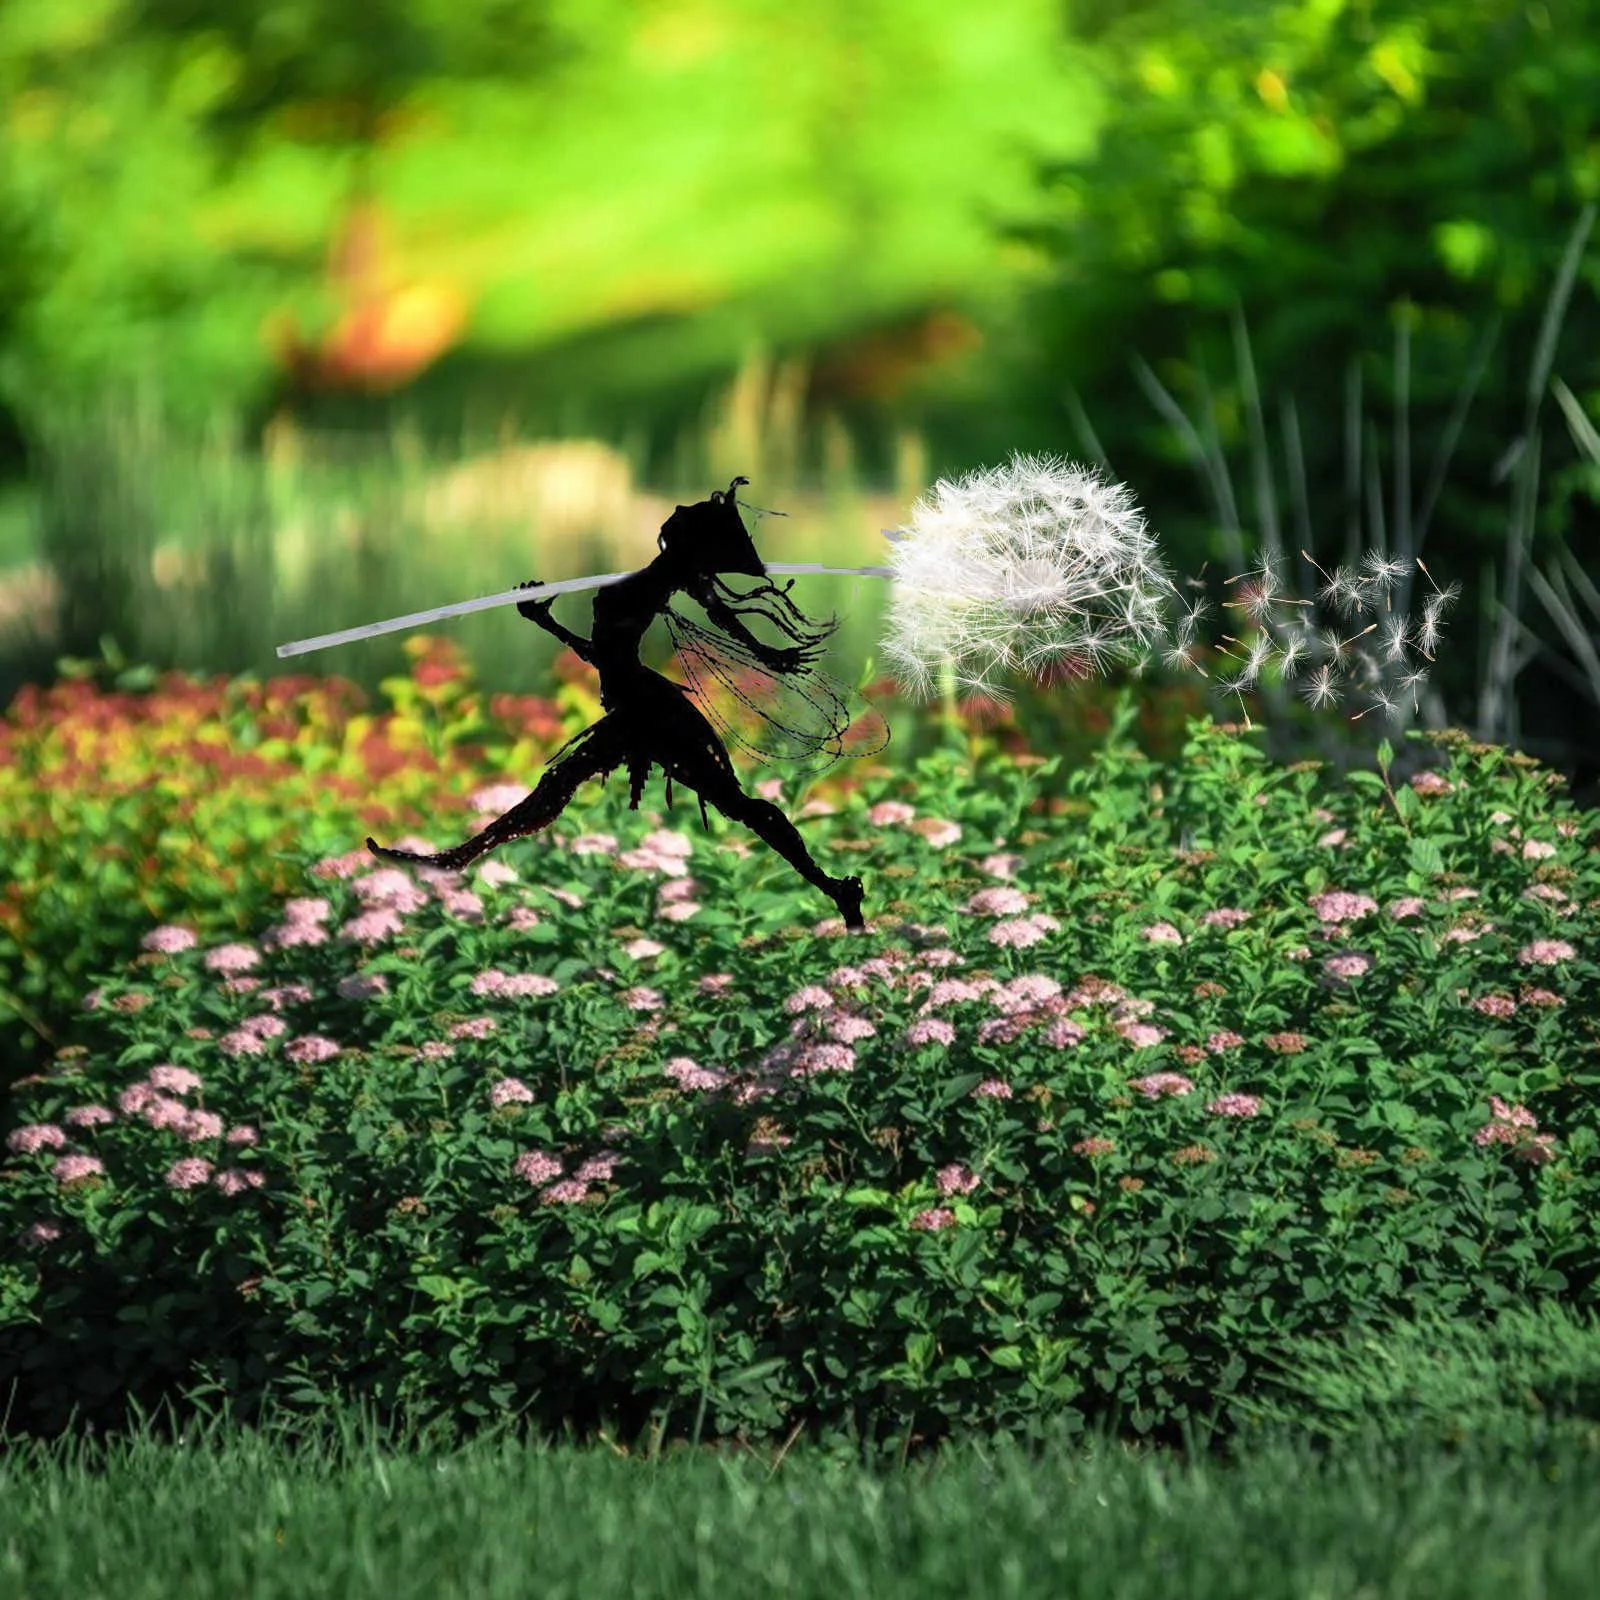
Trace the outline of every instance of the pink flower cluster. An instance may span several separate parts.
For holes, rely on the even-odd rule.
[[[1497,1096],[1490,1095],[1492,1120],[1475,1133],[1474,1142],[1481,1147],[1497,1143],[1511,1146],[1514,1155],[1538,1166],[1555,1159],[1554,1136],[1536,1134],[1537,1120],[1524,1106],[1510,1106]]]

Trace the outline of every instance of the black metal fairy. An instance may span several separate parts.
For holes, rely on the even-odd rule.
[[[748,827],[834,902],[849,929],[863,928],[861,878],[830,876],[815,863],[796,827],[775,804],[743,792],[725,746],[702,709],[744,748],[792,763],[822,754],[824,767],[843,755],[867,755],[887,742],[843,744],[846,733],[859,734],[862,725],[847,708],[852,695],[813,668],[838,621],[814,625],[788,598],[788,588],[773,585],[740,516],[734,495],[746,478],[736,476],[728,489],[692,506],[679,506],[660,530],[658,558],[594,594],[592,639],[581,638],[552,619],[549,600],[520,602],[517,609],[598,669],[603,716],[557,751],[533,793],[470,840],[432,855],[382,848],[367,838],[368,849],[381,859],[457,870],[499,845],[544,829],[563,811],[583,782],[627,765],[632,809],[637,809],[652,763],[663,768],[669,809],[674,780],[696,792],[707,831],[706,803]],[[645,668],[639,658],[640,641],[657,616],[665,618],[692,688]],[[777,743],[753,743],[716,710],[705,676],[710,675],[784,737]],[[723,632],[710,633],[673,610],[669,599],[679,591],[691,596]],[[778,648],[752,635],[739,617],[754,613],[774,625],[795,644]],[[791,714],[812,720],[808,728],[761,708],[756,697],[780,699]],[[768,580],[744,595],[722,582],[723,572]]]

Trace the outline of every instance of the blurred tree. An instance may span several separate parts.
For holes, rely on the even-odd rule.
[[[113,383],[148,383],[180,415],[198,421],[257,399],[274,381],[261,327],[286,301],[320,308],[319,272],[330,234],[363,193],[370,151],[409,130],[433,82],[502,82],[532,93],[583,51],[598,29],[627,20],[635,0],[497,0],[456,6],[440,0],[365,0],[359,7],[309,0],[6,0],[0,14],[0,401],[21,417],[41,414]],[[233,180],[247,162],[261,172],[274,209],[295,215],[292,229],[277,223],[255,194],[255,222],[241,229]]]

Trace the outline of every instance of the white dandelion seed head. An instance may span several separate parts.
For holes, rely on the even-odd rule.
[[[1157,547],[1127,487],[1057,457],[1016,455],[1005,465],[937,482],[890,544],[889,561],[894,584],[886,616],[883,654],[907,691],[925,697],[945,665],[972,692],[1003,700],[1006,676],[1082,657],[1096,671],[1109,660],[1130,660],[1166,634],[1165,609],[1171,590]]]
[[[1307,652],[1307,641],[1304,634],[1296,634],[1287,638],[1280,647],[1279,662],[1281,676],[1286,680],[1293,674],[1301,657]]]

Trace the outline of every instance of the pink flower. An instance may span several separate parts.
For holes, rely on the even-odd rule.
[[[1364,974],[1371,968],[1371,960],[1365,955],[1354,951],[1327,957],[1323,963],[1324,972],[1341,981],[1346,981]]]
[[[622,1004],[628,1009],[638,1011],[653,1011],[661,1009],[663,1001],[659,993],[649,988],[638,986],[625,990],[620,997]]]
[[[1013,1097],[1011,1087],[1001,1080],[989,1079],[979,1083],[971,1092],[973,1098],[992,1098],[1008,1100]]]
[[[1210,1034],[1207,1041],[1207,1048],[1214,1053],[1220,1053],[1239,1046],[1245,1042],[1242,1036],[1229,1030],[1221,1030]]]
[[[1347,837],[1347,830],[1343,828],[1337,828],[1322,835],[1317,841],[1319,846],[1327,848],[1336,848],[1344,845]]]
[[[541,920],[537,912],[526,906],[518,906],[511,909],[505,918],[504,925],[515,932],[526,932],[540,925]]]
[[[1183,1075],[1167,1072],[1158,1072],[1132,1081],[1130,1086],[1152,1100],[1165,1095],[1179,1095],[1191,1093],[1194,1088],[1193,1082]]]
[[[89,1177],[106,1175],[104,1165],[99,1159],[91,1155],[75,1153],[63,1156],[55,1162],[51,1173],[58,1183],[65,1184],[73,1183]]]
[[[825,1030],[829,1038],[837,1042],[846,1043],[876,1035],[877,1029],[867,1018],[847,1012],[836,1012],[823,1018]]]
[[[237,1125],[227,1131],[224,1137],[224,1142],[230,1145],[251,1146],[259,1144],[259,1135],[256,1129],[250,1125]]]
[[[118,1095],[118,1107],[125,1116],[139,1115],[149,1103],[160,1098],[153,1086],[146,1082],[140,1081],[130,1086]]]
[[[918,834],[933,848],[942,848],[956,843],[962,837],[962,829],[960,825],[952,821],[930,818],[923,818],[912,824],[912,831]]]
[[[305,946],[318,946],[327,942],[328,936],[326,930],[312,922],[287,922],[268,930],[263,936],[262,942],[268,949],[281,950]]]
[[[1068,1018],[1058,1017],[1049,1023],[1043,1033],[1044,1040],[1056,1049],[1077,1045],[1087,1034],[1083,1026]]]
[[[910,1223],[911,1229],[919,1231],[937,1231],[955,1224],[956,1219],[953,1211],[947,1208],[940,1207],[925,1209],[917,1213]]]
[[[1113,1153],[1115,1149],[1115,1142],[1108,1138],[1090,1136],[1080,1140],[1073,1145],[1073,1152],[1087,1157],[1091,1157]]]
[[[1416,774],[1410,780],[1410,786],[1417,794],[1428,796],[1447,794],[1453,791],[1453,784],[1436,771],[1424,771]]]
[[[1284,954],[1285,959],[1295,962],[1300,962],[1309,959],[1311,952],[1309,947],[1304,945],[1298,945],[1285,949]]]
[[[657,892],[658,905],[662,905],[675,901],[689,900],[693,897],[696,887],[695,879],[689,875],[669,880],[661,885]]]
[[[1184,941],[1179,930],[1170,923],[1163,921],[1143,928],[1144,936],[1153,943],[1180,944]]]
[[[1545,988],[1524,986],[1520,994],[1520,1002],[1525,1005],[1529,1005],[1541,1008],[1561,1007],[1565,1002],[1557,995]]]
[[[1014,918],[997,922],[990,927],[987,934],[989,942],[1008,948],[1025,948],[1040,942],[1049,933],[1059,930],[1059,922],[1053,917],[1043,914],[1036,914],[1030,917]]]
[[[498,1108],[509,1103],[533,1103],[535,1096],[518,1078],[509,1077],[497,1081],[491,1088],[490,1094],[491,1107]]]
[[[66,1136],[62,1128],[53,1124],[29,1124],[18,1127],[7,1136],[7,1146],[12,1152],[27,1154],[48,1148],[63,1148],[66,1143]]]
[[[285,902],[283,909],[285,922],[325,922],[331,914],[331,905],[326,898],[292,898]]]
[[[252,969],[260,963],[260,953],[254,946],[242,943],[233,943],[221,946],[208,952],[204,958],[204,964],[209,971],[232,973]]]
[[[477,874],[480,881],[488,887],[496,887],[519,881],[516,871],[502,860],[488,860],[478,867]]]
[[[1055,979],[1043,974],[1024,974],[1013,978],[1006,983],[1002,992],[1014,1002],[1024,1004],[1037,1004],[1059,997],[1062,993],[1062,985]],[[998,1000],[1000,991],[991,997]]]
[[[904,825],[912,822],[916,815],[914,807],[903,802],[889,800],[877,803],[869,809],[867,815],[869,823],[876,827],[888,827]]]
[[[280,1036],[287,1032],[287,1025],[277,1014],[265,1013],[247,1019],[240,1024],[240,1031],[251,1034],[262,1040],[266,1040]]]
[[[1563,940],[1535,940],[1518,951],[1518,961],[1525,964],[1553,965],[1561,961],[1575,957],[1577,953],[1575,947]]]
[[[1003,915],[1025,911],[1028,904],[1028,897],[1020,891],[1006,886],[1000,886],[981,890],[972,895],[966,903],[966,910],[977,915]]]
[[[1311,904],[1319,919],[1326,923],[1341,923],[1356,920],[1378,910],[1376,901],[1365,895],[1339,891],[1330,891],[1312,898]]]
[[[796,1075],[808,1076],[818,1072],[848,1072],[854,1069],[856,1062],[855,1052],[848,1045],[835,1043],[821,1043],[808,1046],[800,1051],[796,1069]]]
[[[727,1081],[727,1075],[719,1070],[704,1068],[688,1057],[676,1057],[669,1060],[661,1070],[684,1090],[710,1091],[722,1087]]]
[[[18,1238],[25,1248],[36,1248],[60,1239],[64,1231],[60,1223],[42,1218],[30,1224]]]
[[[115,1113],[105,1106],[97,1104],[90,1104],[69,1109],[64,1115],[62,1121],[69,1126],[84,1127],[102,1125],[115,1121]]]
[[[514,1165],[514,1173],[535,1187],[560,1175],[563,1166],[560,1158],[549,1152],[537,1149],[525,1152],[518,1157]]]
[[[772,778],[761,782],[756,785],[756,792],[760,798],[776,803],[782,799],[783,782],[781,778]]]
[[[518,805],[531,792],[525,787],[511,782],[485,786],[471,793],[467,798],[467,806],[475,812],[491,812],[498,816]]]
[[[404,933],[404,924],[399,912],[391,907],[382,907],[365,912],[352,919],[341,928],[340,935],[346,940],[368,944]]]
[[[226,1195],[231,1196],[246,1189],[262,1187],[265,1181],[264,1174],[253,1168],[229,1168],[217,1174],[213,1181],[216,1188]]]
[[[167,954],[171,954],[194,948],[197,942],[195,934],[187,928],[171,925],[163,925],[147,933],[141,941],[141,947],[146,951]]]
[[[1478,891],[1470,886],[1456,886],[1447,890],[1440,899],[1446,902],[1455,902],[1468,899],[1478,898]]]
[[[642,960],[657,956],[664,952],[665,946],[654,940],[640,936],[628,942],[623,948],[625,954],[633,960]]]
[[[231,1056],[249,1055],[256,1056],[263,1054],[267,1047],[266,1041],[255,1032],[242,1027],[224,1035],[217,1041],[219,1049]]]
[[[212,1163],[200,1158],[184,1158],[174,1163],[165,1173],[165,1181],[170,1187],[186,1190],[201,1186],[208,1182],[212,1173]]]
[[[571,1204],[580,1202],[586,1198],[589,1192],[587,1183],[574,1179],[570,1179],[555,1183],[544,1189],[540,1196],[541,1203],[548,1205]]]
[[[1015,877],[1022,863],[1022,857],[1015,853],[1000,853],[985,857],[981,864],[981,870],[990,876],[1005,879],[1010,879]]]
[[[949,1045],[955,1040],[955,1029],[947,1020],[934,1017],[920,1017],[909,1025],[905,1037],[908,1046],[919,1046],[927,1044]]]
[[[1228,907],[1222,907],[1206,912],[1201,919],[1203,925],[1233,929],[1249,919],[1252,914],[1245,910]]]
[[[831,1010],[835,1004],[833,996],[827,989],[813,985],[804,987],[789,996],[784,1003],[785,1011],[792,1015],[808,1011],[824,1011]]]
[[[1557,853],[1557,848],[1554,844],[1544,841],[1529,839],[1524,841],[1521,853],[1524,859],[1546,859],[1553,856]]]
[[[1474,998],[1468,1002],[1471,1007],[1486,1015],[1496,1018],[1506,1018],[1516,1011],[1516,1002],[1507,995],[1495,993]]]
[[[978,1177],[960,1163],[952,1163],[939,1170],[936,1176],[937,1185],[941,1193],[948,1196],[957,1193],[970,1193],[978,1187],[980,1181]]]
[[[497,1025],[493,1018],[481,1017],[463,1021],[453,1025],[447,1030],[449,1037],[482,1039],[497,1031]]]
[[[188,1108],[180,1101],[163,1096],[157,1095],[144,1104],[140,1113],[150,1126],[159,1130],[181,1131],[186,1128],[190,1114]]]
[[[189,1069],[168,1063],[152,1067],[147,1074],[147,1080],[155,1088],[179,1095],[199,1088],[203,1085],[200,1076]]]
[[[700,903],[690,900],[676,900],[660,907],[658,913],[662,919],[676,924],[684,922],[692,918],[701,908]]]
[[[621,1157],[609,1153],[590,1158],[579,1167],[575,1175],[576,1180],[582,1182],[607,1182],[612,1180],[615,1166]]]
[[[1426,901],[1419,897],[1409,896],[1397,899],[1388,906],[1387,913],[1391,918],[1398,920],[1419,915],[1425,909]]]
[[[594,854],[616,855],[619,847],[617,839],[609,833],[588,833],[575,836],[568,847],[574,855],[583,856]]]
[[[703,976],[698,982],[696,987],[702,994],[719,994],[724,992],[733,984],[733,975],[726,973],[716,973]]]
[[[1116,1031],[1137,1048],[1148,1048],[1158,1044],[1168,1036],[1168,1030],[1144,1023],[1126,1022],[1117,1025]]]
[[[181,1128],[184,1136],[192,1142],[208,1139],[216,1139],[222,1137],[224,1126],[223,1118],[214,1112],[197,1108],[189,1111]]]
[[[1206,1109],[1213,1114],[1226,1116],[1245,1117],[1253,1116],[1259,1113],[1262,1102],[1258,1096],[1240,1093],[1226,1093],[1209,1102]]]
[[[297,1038],[285,1046],[284,1054],[289,1060],[299,1063],[314,1063],[328,1060],[340,1054],[340,1047],[334,1042],[321,1035],[312,1034]]]

